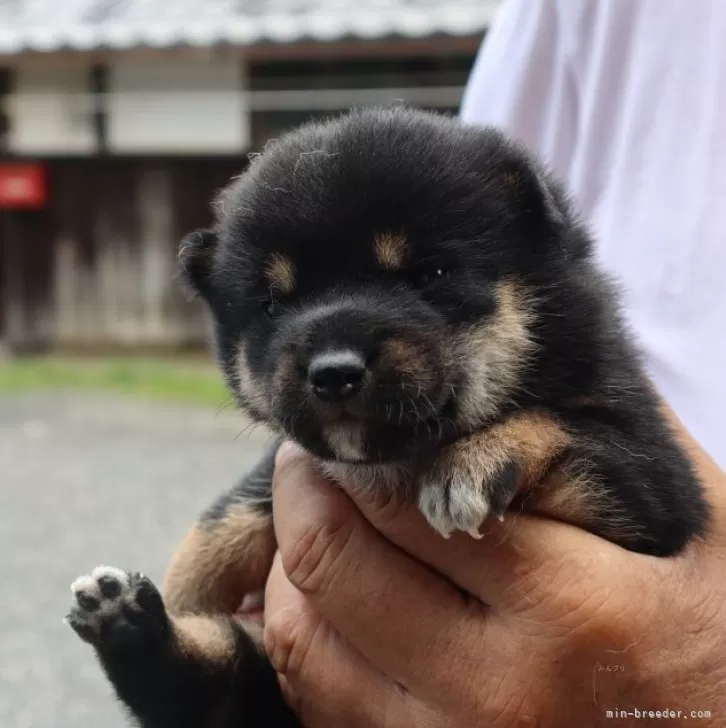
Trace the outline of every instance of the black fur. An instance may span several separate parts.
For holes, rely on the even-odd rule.
[[[98,629],[89,627],[90,618],[99,606],[89,609],[91,597],[77,592],[77,602],[66,619],[83,639],[94,645],[99,660],[118,696],[142,728],[191,728],[244,725],[250,728],[297,728],[300,724],[282,698],[274,670],[246,632],[232,619],[226,623],[233,633],[234,646],[230,651],[231,659],[223,664],[216,664],[185,653],[181,648],[161,596],[154,585],[140,574],[127,574],[133,593],[130,600],[120,602],[116,610],[107,609]],[[113,596],[118,596],[121,587],[117,581]]]
[[[593,521],[581,524],[629,549],[660,556],[674,555],[707,528],[707,509],[697,477],[667,425],[618,311],[617,293],[593,261],[591,241],[560,187],[536,161],[496,130],[468,128],[444,117],[399,108],[356,112],[325,124],[310,124],[272,144],[218,200],[215,226],[185,240],[180,259],[190,285],[205,298],[213,315],[220,363],[245,412],[312,451],[347,483],[410,489],[441,449],[528,412],[545,413],[566,433],[568,445],[552,456],[548,473],[586,466],[590,483],[604,498]],[[353,349],[366,359],[366,378],[361,393],[343,402],[320,402],[305,375],[312,357],[331,349]],[[148,711],[174,694],[213,700],[206,679],[187,666],[145,660]],[[230,504],[249,500],[269,508],[273,452],[252,475],[207,511],[203,520],[223,518]],[[493,512],[503,511],[514,495],[523,464],[513,455],[494,482],[470,484],[489,492]],[[374,240],[383,234],[403,238],[401,260],[386,266],[377,258]],[[291,263],[290,279],[270,280],[269,268],[272,253]],[[256,725],[247,702],[224,726]],[[123,680],[115,653],[102,659],[117,690]],[[140,714],[141,687],[119,689],[122,699]],[[478,370],[476,355],[463,355],[475,335],[488,367]],[[353,422],[362,438],[346,443],[336,437]],[[404,482],[391,482],[391,472],[405,473]],[[165,728],[163,720],[152,719],[148,728]],[[267,679],[268,667],[251,667]]]
[[[282,440],[277,438],[253,469],[240,480],[235,486],[218,497],[202,514],[200,518],[201,524],[217,521],[225,517],[230,507],[236,504],[244,504],[257,510],[266,515],[272,515],[272,505],[270,488],[274,469],[276,453]]]

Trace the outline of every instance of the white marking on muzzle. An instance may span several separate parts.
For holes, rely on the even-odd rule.
[[[323,431],[326,442],[336,457],[342,460],[354,462],[366,460],[365,447],[364,428],[362,424],[356,423],[339,423],[326,426]]]

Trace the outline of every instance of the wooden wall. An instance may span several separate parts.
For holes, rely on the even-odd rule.
[[[176,278],[176,254],[180,238],[188,231],[210,223],[209,202],[216,191],[241,170],[247,160],[236,158],[155,159],[104,157],[87,159],[60,159],[48,162],[51,199],[43,211],[3,212],[0,221],[0,292],[2,296],[0,334],[16,350],[91,347],[169,347],[202,345],[207,339],[207,322],[200,302],[190,302]]]

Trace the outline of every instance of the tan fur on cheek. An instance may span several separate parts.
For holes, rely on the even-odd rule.
[[[374,252],[376,260],[380,266],[387,270],[398,270],[402,268],[406,260],[408,248],[407,241],[404,235],[400,234],[387,233],[377,234],[374,240]]]
[[[521,176],[519,173],[512,171],[505,171],[502,176],[502,182],[505,186],[516,190],[521,183]]]
[[[251,371],[247,355],[245,349],[245,345],[242,341],[239,346],[237,358],[237,382],[241,396],[252,412],[265,417],[269,416],[269,405],[264,390]]]
[[[270,257],[265,268],[265,275],[271,287],[276,290],[285,295],[292,293],[296,288],[295,268],[292,260],[288,257],[279,253],[275,253]]]
[[[436,379],[436,374],[426,356],[416,344],[402,339],[389,339],[381,346],[380,362],[383,368],[392,370],[404,379],[410,380],[415,384],[424,387],[432,386]]]
[[[465,383],[457,393],[460,425],[467,428],[475,427],[496,415],[503,401],[517,386],[521,372],[535,346],[531,336],[531,327],[536,317],[531,304],[528,300],[523,285],[514,280],[507,280],[499,283],[496,290],[497,309],[490,319],[457,335],[449,348],[451,356],[450,367],[464,373]]]
[[[298,385],[294,356],[288,352],[285,352],[278,357],[272,379],[272,384],[273,398],[277,393],[293,391]],[[273,401],[272,409],[277,411]]]

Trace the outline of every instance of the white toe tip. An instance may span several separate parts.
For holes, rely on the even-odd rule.
[[[73,594],[77,594],[80,592],[88,593],[92,595],[97,596],[99,590],[97,586],[96,581],[91,575],[85,575],[77,578],[71,585],[70,589]]]
[[[116,567],[111,566],[101,565],[94,569],[91,575],[94,579],[98,579],[102,577],[111,577],[123,584],[128,584],[128,577],[125,571]]]

